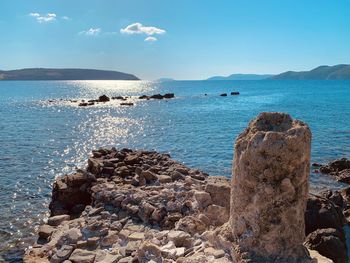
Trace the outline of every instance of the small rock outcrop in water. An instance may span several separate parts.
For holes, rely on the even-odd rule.
[[[110,101],[110,98],[108,97],[109,96],[103,95],[99,97],[98,100],[100,102],[106,102]]]
[[[232,185],[230,223],[234,241],[238,246],[241,253],[247,253],[254,262],[307,262],[309,257],[303,244],[305,238],[304,227],[304,215],[308,192],[308,182],[310,162],[311,132],[307,125],[300,121],[292,119],[289,115],[281,113],[261,113],[238,138],[235,145],[235,152]]]
[[[140,99],[148,99],[146,100],[153,99],[170,99],[175,97],[174,93],[167,93],[163,95],[159,94],[156,94],[151,96],[143,95],[138,98]]]
[[[237,92],[231,92],[231,95],[239,95],[241,93]]]
[[[336,180],[345,183],[350,184],[350,160],[349,160],[345,158],[342,158],[331,162],[326,165],[320,165],[319,169],[321,173],[329,174],[332,176],[334,176]]]

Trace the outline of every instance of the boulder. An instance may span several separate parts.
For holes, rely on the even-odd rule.
[[[109,96],[103,95],[99,97],[98,100],[100,102],[106,102],[110,101],[110,98],[108,97]]]
[[[322,255],[332,260],[336,263],[344,263],[348,262],[347,254],[347,250],[344,233],[341,232],[333,228],[327,228],[325,229],[318,229],[307,236],[305,243],[306,246],[310,249],[318,251]]]
[[[305,234],[307,235],[314,231],[318,229],[327,228],[334,228],[340,231],[343,231],[342,228],[345,222],[344,216],[340,208],[336,206],[330,201],[325,198],[318,196],[314,196],[310,195],[307,201],[307,205],[305,213]]]

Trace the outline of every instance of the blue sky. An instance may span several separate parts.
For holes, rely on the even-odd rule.
[[[0,4],[0,69],[14,69],[28,67],[71,67],[109,69],[132,73],[143,79],[154,79],[162,77],[170,77],[178,79],[201,79],[216,75],[228,75],[232,73],[277,73],[288,70],[306,70],[324,64],[331,65],[350,62],[350,0],[189,0],[126,0],[2,0]]]

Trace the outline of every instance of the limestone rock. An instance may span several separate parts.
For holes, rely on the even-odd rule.
[[[55,229],[56,228],[54,228],[49,225],[42,225],[41,227],[40,225],[38,232],[39,238],[46,239],[50,237],[52,233]]]
[[[59,216],[54,216],[49,218],[48,221],[48,225],[53,226],[57,226],[59,225],[64,221],[70,220],[70,216],[68,215],[57,215]]]
[[[95,259],[96,254],[94,252],[86,250],[79,249],[75,249],[69,258],[69,260],[73,262],[74,263],[93,263]]]
[[[249,257],[257,261],[271,262],[276,259],[287,262],[301,260],[309,260],[306,250],[302,244],[305,238],[304,227],[304,215],[308,190],[308,180],[310,165],[311,133],[307,125],[300,121],[292,119],[289,115],[281,113],[262,113],[251,122],[245,131],[239,135],[236,141],[232,182],[230,223],[234,239],[242,253],[247,253]]]
[[[72,252],[74,248],[73,247],[68,245],[64,245],[51,257],[50,262],[51,263],[60,263],[68,259]]]

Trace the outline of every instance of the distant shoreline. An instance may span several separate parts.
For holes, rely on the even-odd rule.
[[[85,69],[75,69],[67,68],[69,69],[37,68],[29,68],[27,69],[23,69],[4,71],[0,71],[0,80],[19,80],[28,81],[32,80],[34,81],[43,80],[47,81],[52,80],[140,80],[139,78],[132,74],[125,73],[116,71],[105,70]]]

